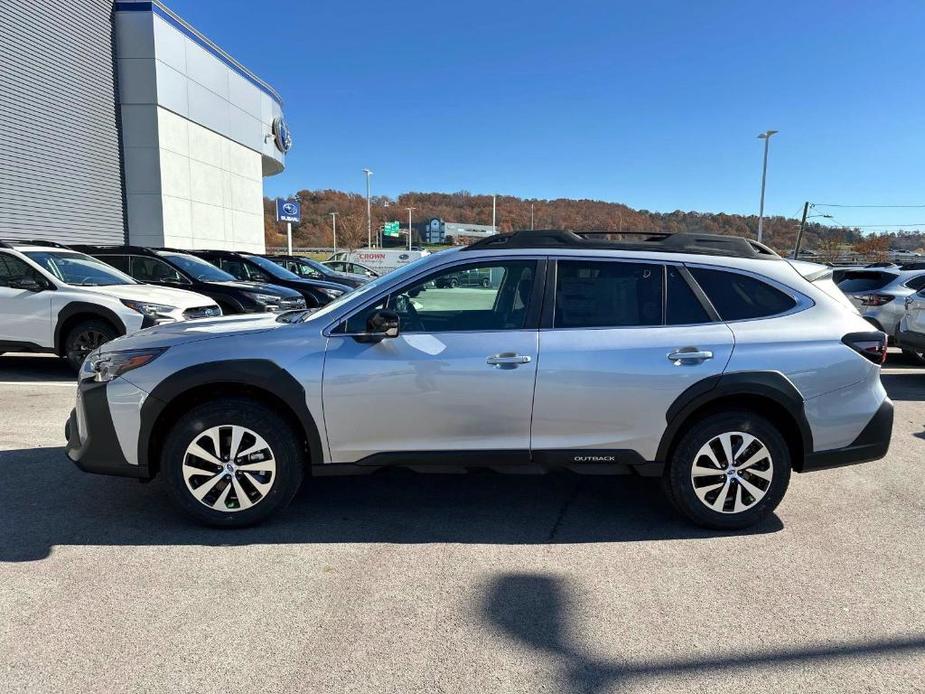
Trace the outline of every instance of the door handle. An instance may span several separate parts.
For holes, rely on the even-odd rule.
[[[714,358],[713,351],[690,349],[686,350],[682,349],[671,352],[667,356],[668,359],[678,364],[684,361],[701,361]]]
[[[500,368],[507,366],[515,367],[520,364],[525,364],[531,362],[531,357],[527,355],[521,355],[514,353],[506,352],[487,357],[486,364]]]

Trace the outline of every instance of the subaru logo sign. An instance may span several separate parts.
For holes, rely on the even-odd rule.
[[[275,118],[272,124],[272,131],[276,146],[280,151],[284,153],[288,152],[292,145],[292,138],[291,133],[283,117],[281,116]]]
[[[281,198],[277,198],[276,203],[276,215],[277,221],[293,223],[299,224],[301,220],[301,209],[298,200],[289,200]]]

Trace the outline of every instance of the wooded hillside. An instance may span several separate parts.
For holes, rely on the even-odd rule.
[[[530,228],[531,203],[534,207],[534,226],[538,229],[546,228],[586,230],[698,232],[756,237],[758,216],[677,211],[664,213],[636,210],[622,204],[591,200],[557,199],[551,200],[529,199],[501,195],[497,197],[497,224],[500,231]],[[303,190],[298,193],[302,209],[302,223],[294,232],[294,246],[331,246],[331,212],[337,212],[338,246],[358,247],[366,244],[366,201],[363,195],[332,190]],[[455,193],[409,192],[394,198],[375,195],[372,199],[372,225],[374,232],[382,222],[397,220],[406,228],[408,218],[407,207],[416,207],[411,217],[415,226],[437,216],[447,221],[491,225],[492,201],[491,195],[476,195],[464,191]],[[873,254],[884,252],[892,247],[917,250],[925,246],[925,233],[902,231],[876,235],[864,235],[857,229],[828,227],[815,223],[808,223],[802,247],[830,254],[839,248],[857,248]],[[764,241],[783,254],[792,251],[799,225],[799,218],[767,217],[764,223]],[[269,247],[284,244],[285,225],[276,223],[273,200],[265,199],[265,228]]]

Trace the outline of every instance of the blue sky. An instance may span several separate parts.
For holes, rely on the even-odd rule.
[[[762,149],[756,134],[770,128],[782,131],[771,142],[766,213],[795,216],[804,200],[853,204],[925,204],[925,92],[923,88],[925,4],[918,2],[753,2],[749,0],[633,2],[481,2],[307,2],[272,0],[167,0],[169,6],[280,91],[295,142],[284,173],[264,181],[267,195],[284,195],[302,188],[364,189],[362,167],[373,169],[373,193],[392,195],[409,190],[493,192],[543,198],[566,197],[611,200],[644,209],[757,213]],[[831,211],[842,224],[925,223],[925,209],[839,209]]]

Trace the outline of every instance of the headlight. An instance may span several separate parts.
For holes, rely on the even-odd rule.
[[[172,306],[153,303],[128,300],[123,299],[122,303],[129,308],[149,317],[156,318],[160,317],[171,318],[170,312],[176,311],[176,307]]]
[[[151,349],[105,352],[88,358],[85,362],[83,371],[92,374],[93,380],[100,382],[108,382],[127,372],[148,364],[164,352],[168,348],[152,348]]]
[[[318,288],[322,293],[329,297],[333,299],[341,296],[344,292],[340,290],[324,288]]]

